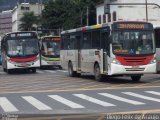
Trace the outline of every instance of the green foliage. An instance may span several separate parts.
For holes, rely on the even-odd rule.
[[[92,25],[96,23],[96,11],[95,4],[100,0],[54,0],[50,0],[45,4],[45,8],[42,13],[42,24],[44,27],[52,29],[55,28],[71,29],[83,26],[86,26],[87,16],[87,8],[88,6],[89,16],[89,25]]]
[[[22,30],[29,31],[27,30],[32,30],[36,29],[32,26],[35,24],[37,24],[38,20],[38,17],[33,14],[35,13],[31,12],[28,12],[24,13],[22,18],[20,20],[21,24],[19,25],[19,29]]]

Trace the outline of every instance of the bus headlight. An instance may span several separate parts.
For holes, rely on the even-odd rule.
[[[120,63],[117,59],[113,59],[112,62],[113,64],[117,64],[120,65]]]
[[[153,58],[150,63],[151,64],[156,63],[156,58]]]

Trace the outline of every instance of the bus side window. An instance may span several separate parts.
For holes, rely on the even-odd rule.
[[[61,47],[63,47],[63,50],[68,50],[69,48],[69,35],[64,35],[63,34],[62,39]]]
[[[76,36],[74,35],[70,35],[70,49],[75,50],[73,49],[77,49],[77,44],[76,41],[77,43]]]
[[[82,48],[85,49],[91,49],[92,48],[91,41],[91,32],[84,32],[83,34],[83,38],[82,42],[83,40],[82,44]]]
[[[95,30],[97,31],[93,31],[92,34],[92,48],[95,49],[96,48],[100,48],[100,30]]]
[[[155,31],[155,38],[156,44],[156,48],[160,48],[160,30],[158,29],[156,30]]]
[[[61,43],[60,46],[61,50],[64,50],[64,36],[61,36],[62,38],[60,42]]]

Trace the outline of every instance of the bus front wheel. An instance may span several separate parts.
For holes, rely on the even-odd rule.
[[[31,71],[32,69],[32,73],[36,73],[36,68],[32,68]]]
[[[101,82],[103,81],[103,77],[100,72],[100,68],[98,64],[95,64],[94,68],[94,72],[95,80]]]
[[[6,70],[8,74],[12,74],[13,72],[13,70],[9,69]]]
[[[7,72],[6,68],[3,68],[3,71],[6,72]]]
[[[132,81],[136,81],[134,82],[139,81],[140,81],[141,77],[141,75],[137,75],[135,76],[131,76]]]

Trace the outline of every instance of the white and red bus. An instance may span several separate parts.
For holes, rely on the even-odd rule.
[[[61,68],[60,61],[60,47],[61,37],[59,36],[45,36],[41,38],[40,43],[40,49],[41,53],[40,51],[41,55],[40,54],[41,58],[40,56],[41,60],[40,58],[40,64],[42,68],[45,67],[51,67],[56,66],[60,68]]]
[[[155,44],[153,24],[147,22],[129,21],[119,21],[111,23],[90,26],[80,28],[64,31],[61,33],[62,37],[60,56],[61,62],[61,66],[67,70],[68,68],[69,76],[74,76],[79,75],[82,73],[93,73],[97,81],[102,81],[105,76],[113,76],[126,75],[130,76],[133,81],[139,81],[143,74],[154,73],[156,72]]]
[[[6,71],[8,73],[12,73],[14,70],[19,69],[31,70],[34,74],[36,72],[36,68],[39,67],[40,67],[40,61],[39,46],[38,37],[36,33],[37,32],[33,32],[27,31],[25,32],[14,32],[8,33],[3,37],[1,42],[2,56],[2,64],[4,71]]]

